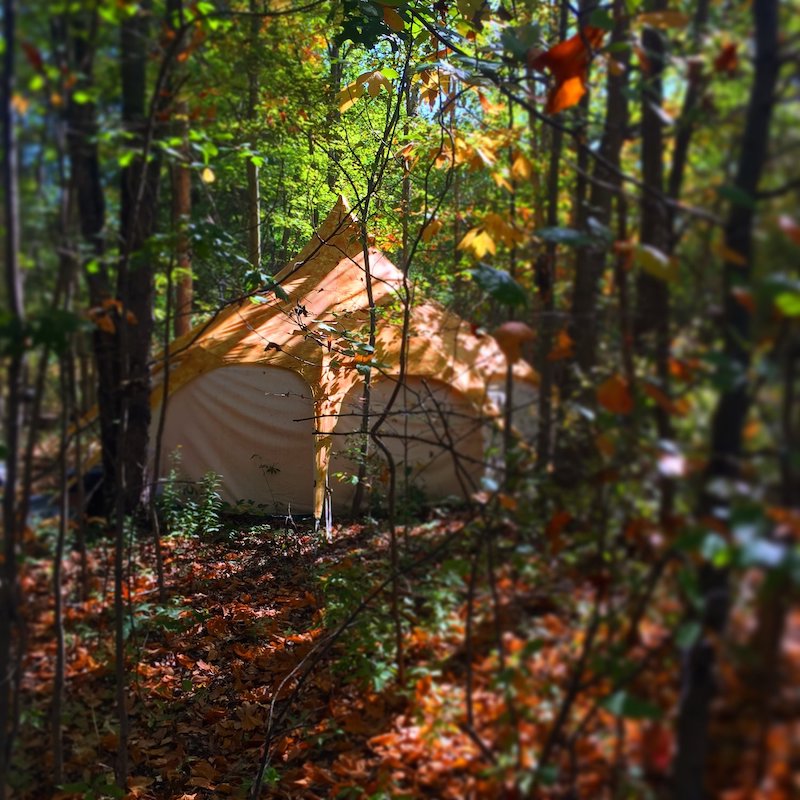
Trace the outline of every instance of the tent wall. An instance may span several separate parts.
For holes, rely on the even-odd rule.
[[[296,513],[312,513],[314,509],[314,447],[313,424],[314,409],[310,387],[298,374],[274,367],[246,365],[219,368],[199,376],[172,394],[168,403],[158,476],[163,478],[169,473],[172,453],[180,449],[179,477],[189,481],[200,481],[208,470],[220,475],[223,500],[233,504],[243,499],[262,505],[267,513],[285,513],[289,508]],[[150,441],[154,443],[161,406],[154,410]]]
[[[476,490],[484,470],[484,428],[488,423],[464,397],[440,381],[411,376],[400,390],[388,417],[381,428],[381,439],[389,450],[396,466],[398,496],[402,496],[406,481],[429,498],[443,498],[451,495],[463,497]],[[348,510],[355,488],[347,479],[359,472],[353,451],[358,449],[358,437],[353,434],[359,430],[363,413],[363,385],[353,387],[346,395],[334,433],[329,476],[334,510]],[[370,411],[370,424],[374,423],[385,409],[396,383],[388,378],[376,382],[371,388]],[[384,458],[371,443],[370,480],[374,490],[385,492],[388,478]]]

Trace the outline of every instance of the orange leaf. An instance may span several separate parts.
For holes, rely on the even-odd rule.
[[[22,115],[26,114],[31,102],[22,95],[18,93],[14,93],[11,100],[11,105],[18,114]]]
[[[756,314],[756,304],[752,292],[742,287],[733,287],[731,290],[731,294],[738,303],[752,315]]]
[[[748,261],[746,256],[730,247],[723,242],[714,247],[715,252],[725,261],[734,265],[743,267],[748,265]]]
[[[433,238],[441,229],[443,227],[443,223],[439,219],[433,218],[426,224],[421,233],[421,237],[423,242],[429,243]]]
[[[522,344],[535,338],[535,333],[527,324],[517,321],[509,321],[498,327],[492,334],[509,363],[514,363],[520,359],[522,355],[521,350]]]
[[[547,524],[546,533],[547,538],[551,540],[559,536],[559,535],[567,524],[572,520],[572,514],[564,509],[555,513]]]
[[[716,72],[725,74],[730,77],[734,75],[738,66],[737,43],[727,43],[713,61],[713,65]]]
[[[634,404],[627,380],[619,374],[610,377],[599,386],[597,387],[596,394],[597,400],[599,404],[611,412],[621,414],[629,414],[633,410]]]
[[[647,381],[643,381],[642,386],[645,393],[651,398],[667,413],[671,415],[683,416],[687,413],[688,409],[687,403],[673,400],[659,387]]]
[[[396,32],[402,31],[405,27],[405,23],[396,10],[388,6],[383,6],[383,15],[385,24],[392,30]]]
[[[565,328],[557,333],[556,341],[551,351],[548,353],[547,358],[550,361],[555,361],[570,358],[574,356],[574,342]]]
[[[583,28],[582,32],[558,44],[533,59],[530,66],[535,70],[540,71],[549,70],[556,82],[548,94],[545,111],[549,114],[555,114],[578,103],[586,91],[586,85],[590,60],[590,48],[598,48],[602,43],[605,33],[602,29],[589,26]]]
[[[512,511],[517,509],[518,505],[517,500],[513,497],[509,495],[502,493],[498,493],[498,501],[502,508]]]

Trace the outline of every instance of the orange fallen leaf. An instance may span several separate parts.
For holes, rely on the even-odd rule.
[[[591,50],[600,46],[605,35],[605,30],[586,25],[580,33],[554,46],[532,60],[531,67],[538,71],[549,70],[555,80],[555,84],[548,94],[545,111],[549,114],[555,114],[578,103],[586,91]]]
[[[610,377],[597,387],[596,393],[597,401],[601,406],[614,413],[623,414],[628,414],[632,412],[634,405],[628,382],[623,376],[617,374]]]

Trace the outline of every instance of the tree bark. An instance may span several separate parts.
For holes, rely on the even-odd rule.
[[[193,296],[193,281],[191,247],[188,229],[191,219],[192,206],[191,197],[191,169],[186,165],[190,159],[188,143],[188,107],[186,101],[176,102],[174,118],[179,135],[183,141],[182,153],[187,163],[175,162],[172,168],[172,206],[173,228],[176,237],[175,244],[177,274],[174,319],[174,335],[177,337],[189,332],[192,326],[191,319]]]
[[[149,359],[153,322],[152,314],[153,292],[153,258],[147,251],[148,240],[154,231],[156,220],[160,162],[154,153],[146,163],[142,156],[149,126],[154,122],[147,117],[145,106],[149,24],[147,14],[143,9],[121,24],[122,125],[130,135],[130,146],[134,152],[131,163],[122,170],[120,227],[121,251],[116,292],[123,306],[118,317],[117,353],[121,369],[120,381],[115,392],[115,406],[122,424],[118,443],[122,474],[116,490],[124,495],[124,513],[131,513],[138,507],[142,497],[150,419],[150,382]]]
[[[98,128],[96,105],[92,102],[78,103],[71,97],[67,111],[67,143],[70,157],[71,177],[78,209],[81,237],[88,246],[89,254],[83,264],[91,308],[101,310],[111,299],[110,279],[105,258],[105,200],[101,177],[97,140]],[[115,410],[115,389],[120,379],[118,360],[115,355],[115,338],[113,333],[96,327],[92,335],[92,345],[97,373],[97,401],[104,476],[103,494],[107,511],[113,508],[113,478],[115,469],[118,416]],[[77,16],[71,41],[73,65],[75,73],[82,76],[77,88],[89,90],[92,84],[94,34],[98,23],[96,12],[87,18]]]
[[[654,248],[664,254],[669,254],[671,243],[671,217],[664,192],[664,140],[661,110],[663,99],[663,75],[665,64],[665,42],[662,33],[654,27],[645,26],[642,35],[642,46],[649,63],[649,69],[643,77],[642,102],[642,176],[644,187],[640,202],[640,243]],[[669,286],[666,281],[643,270],[637,276],[637,297],[635,329],[639,351],[652,354],[661,391],[669,396],[670,302]],[[674,480],[664,477],[660,477],[660,521],[668,525],[672,512],[674,497]],[[656,423],[659,439],[667,441],[674,437],[669,411],[658,404],[655,410]],[[655,13],[666,9],[666,0],[654,0],[648,8]],[[651,345],[648,339],[652,336],[654,340]]]
[[[725,229],[725,246],[744,260],[744,265],[727,260],[724,265],[724,354],[736,374],[746,375],[750,362],[750,311],[734,298],[731,289],[749,283],[752,275],[754,204],[766,158],[776,88],[780,67],[778,11],[778,0],[755,0],[753,7],[755,27],[755,70],[735,180],[736,189],[753,199],[753,204],[732,203]],[[703,623],[710,636],[703,636],[685,654],[677,732],[677,754],[674,766],[673,796],[678,800],[700,800],[705,796],[704,781],[710,748],[708,729],[715,690],[715,650],[713,639],[724,630],[730,605],[728,571],[706,565],[701,569],[700,583],[704,604]],[[736,478],[739,472],[744,426],[750,403],[749,384],[743,379],[721,394],[712,420],[710,461],[705,476],[705,493],[700,502],[700,514],[726,501],[711,495],[715,480]]]
[[[247,223],[248,239],[248,258],[252,269],[256,271],[260,270],[262,256],[261,235],[259,167],[248,158],[247,165],[248,199]],[[259,88],[259,81],[257,65],[252,63],[248,75],[248,118],[251,122],[255,119]],[[255,15],[257,10],[256,0],[250,0],[251,23],[250,38],[251,57],[257,58],[258,49],[259,17]]]
[[[17,555],[20,527],[16,496],[19,459],[18,454],[21,438],[22,379],[24,367],[23,331],[25,323],[23,284],[19,258],[20,242],[17,143],[12,99],[15,85],[16,3],[12,0],[3,0],[3,30],[5,46],[2,80],[2,135],[3,139],[2,176],[4,199],[5,255],[5,284],[12,339],[16,343],[10,355],[7,372],[7,396],[5,425],[6,477],[3,493],[3,559],[0,586],[0,800],[5,798],[16,723],[14,696],[19,686],[17,649],[20,645],[18,604]]]
[[[546,245],[545,253],[538,257],[536,267],[536,278],[541,294],[541,322],[537,325],[539,332],[538,365],[540,377],[538,413],[539,419],[537,438],[537,470],[545,470],[550,461],[553,423],[553,363],[547,358],[552,346],[553,336],[554,286],[556,266],[557,244],[550,240]],[[563,145],[563,130],[554,126],[550,132],[551,137],[547,187],[547,227],[558,227],[559,174]],[[566,38],[568,15],[568,3],[564,0],[560,3],[559,42]]]
[[[608,249],[608,242],[600,241],[578,251],[573,285],[570,336],[575,345],[575,360],[582,372],[587,375],[595,364],[598,337],[597,300],[598,284],[605,268]],[[620,165],[620,154],[628,123],[628,101],[625,93],[628,83],[628,53],[624,51],[614,53],[614,59],[622,66],[619,71],[608,69],[605,122],[600,151],[604,160],[618,169]],[[621,189],[622,182],[617,173],[607,167],[603,161],[597,160],[594,164],[593,177],[588,204],[588,214],[606,227],[610,226],[615,189]],[[628,19],[623,0],[615,0],[614,9],[615,23],[611,39],[612,43],[625,41],[628,34]]]

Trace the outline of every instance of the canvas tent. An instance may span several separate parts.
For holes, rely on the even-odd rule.
[[[374,246],[364,253],[360,226],[342,197],[301,253],[274,277],[289,299],[267,292],[232,305],[171,344],[169,362],[168,397],[159,464],[154,464],[154,444],[164,393],[163,371],[156,367],[151,436],[150,470],[165,477],[178,450],[181,476],[197,482],[208,470],[220,474],[222,496],[227,502],[252,501],[274,512],[313,513],[319,520],[328,510],[349,508],[353,490],[352,432],[361,427],[365,367],[371,363],[371,420],[385,408],[398,381],[403,310],[399,300],[403,274]],[[403,478],[415,482],[430,498],[473,491],[485,469],[484,458],[506,377],[506,359],[491,336],[475,336],[467,323],[434,302],[412,306],[408,341],[406,377],[381,431]],[[527,363],[515,364],[515,400],[522,408],[517,419],[524,428],[529,420],[537,378]],[[368,273],[377,317],[375,353],[364,346],[369,326]],[[372,477],[380,482],[380,463]]]

